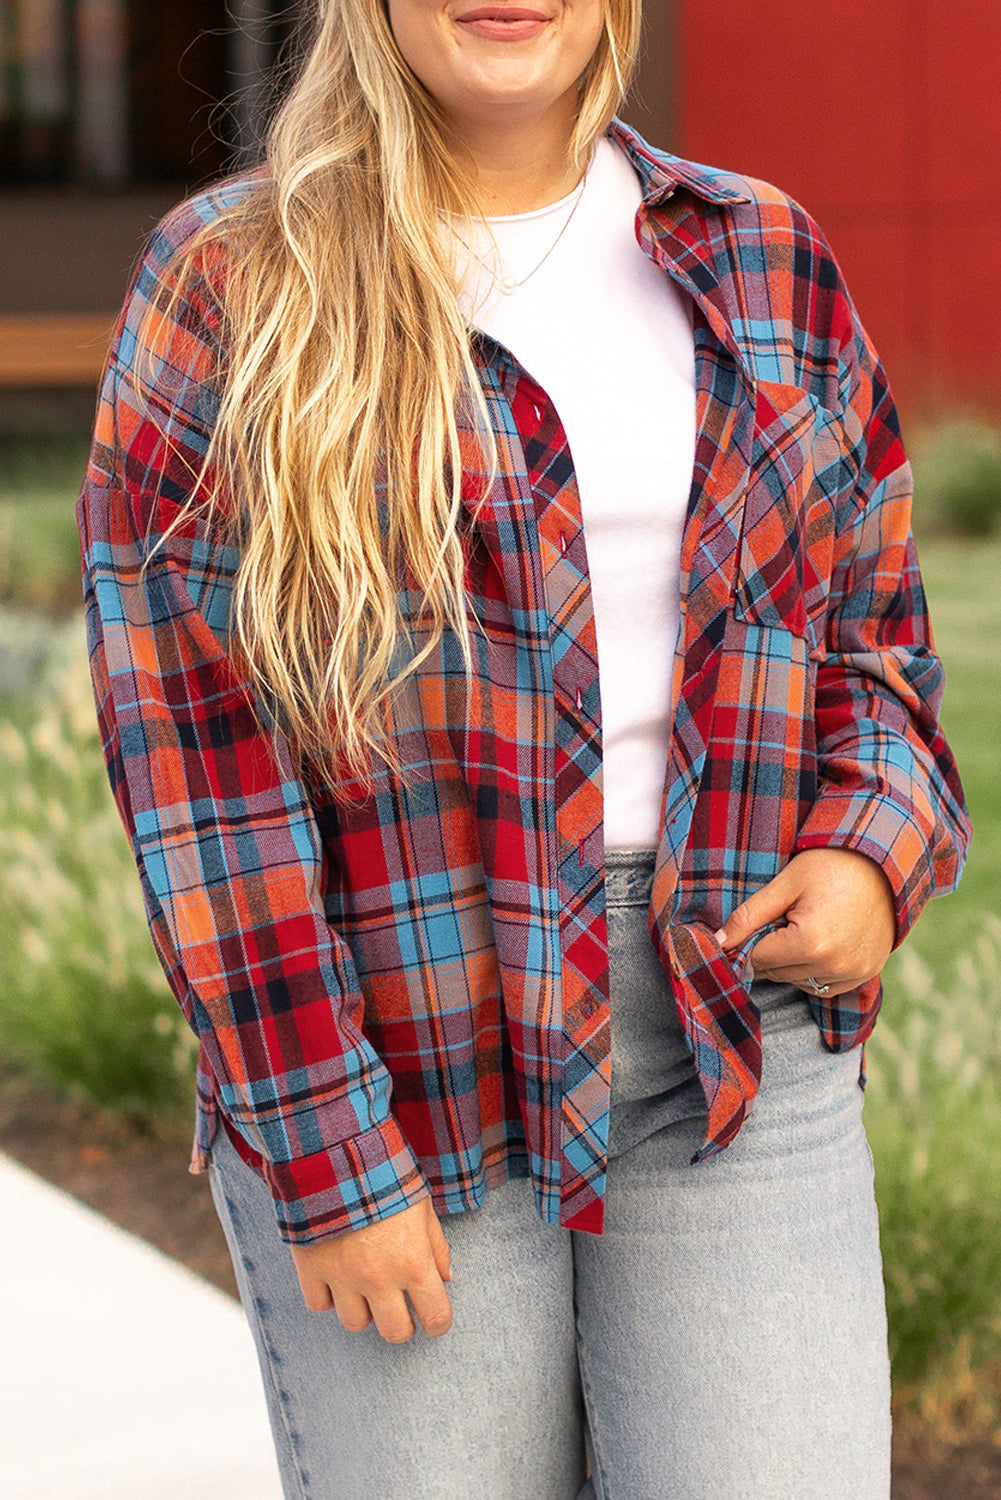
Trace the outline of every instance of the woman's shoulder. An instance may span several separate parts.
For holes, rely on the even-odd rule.
[[[139,258],[126,294],[113,342],[103,394],[116,406],[118,429],[127,435],[155,408],[162,427],[169,429],[179,448],[188,429],[210,426],[214,387],[224,359],[224,310],[239,209],[269,180],[265,173],[256,171],[219,179],[180,201],[156,224]]]
[[[220,253],[225,254],[227,238],[224,227],[236,210],[247,206],[254,197],[263,194],[271,179],[267,169],[261,168],[218,179],[181,200],[163,216],[148,239],[142,262],[167,267],[177,263],[200,239],[207,244],[218,244]],[[215,226],[220,230],[216,237],[210,233]]]
[[[221,178],[178,202],[155,226],[140,254],[124,302],[115,349],[118,362],[135,370],[151,360],[184,371],[191,380],[206,378],[206,372],[218,365],[222,340],[223,314],[237,240],[246,216],[239,212],[271,181],[266,171],[258,170]]]
[[[639,173],[654,234],[672,239],[673,250],[694,282],[711,289],[717,310],[728,320],[732,334],[758,377],[809,389],[824,405],[837,405],[844,366],[870,357],[863,350],[865,338],[835,254],[817,221],[793,196],[765,179],[685,158],[653,148],[627,128],[613,131]]]
[[[769,181],[730,167],[723,167],[684,157],[651,145],[636,130],[616,119],[609,133],[630,159],[642,182],[646,196],[654,205],[670,201],[681,188],[704,208],[706,214],[752,238],[756,235],[764,237],[783,229],[797,238],[822,239],[822,234],[812,216],[793,196]]]

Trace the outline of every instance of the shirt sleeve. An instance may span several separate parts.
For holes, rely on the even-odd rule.
[[[912,474],[901,443],[897,416],[884,372],[842,286],[840,308],[850,330],[845,349],[845,423],[849,435],[848,476],[840,504],[825,646],[817,671],[816,708],[820,792],[798,839],[797,850],[828,846],[853,849],[874,859],[887,874],[895,899],[898,944],[904,938],[930,897],[955,889],[971,835],[958,771],[938,721],[945,676],[934,647],[911,528]]]
[[[230,599],[238,555],[191,507],[218,407],[221,319],[210,266],[178,295],[169,271],[180,242],[197,227],[198,213],[189,206],[163,225],[142,260],[123,312],[102,389],[90,461],[78,507],[89,641],[102,740],[112,787],[137,860],[155,944],[173,990],[199,1040],[224,1115],[263,1165],[283,1239],[302,1244],[389,1216],[427,1196],[428,1185],[390,1110],[390,1074],[363,1034],[363,996],[349,950],[323,917],[323,847],[306,789],[281,734],[264,729],[228,646]]]

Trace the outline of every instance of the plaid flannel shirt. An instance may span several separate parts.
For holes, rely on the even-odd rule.
[[[247,184],[235,179],[184,203],[161,224],[136,271],[107,370],[79,512],[94,681],[110,779],[135,852],[155,945],[175,994],[201,1041],[195,1165],[203,1165],[220,1113],[244,1154],[269,1181],[282,1236],[301,1243],[388,1216],[431,1192],[439,1213],[479,1205],[490,1183],[529,1173],[544,1221],[601,1232],[610,1082],[598,664],[581,513],[571,457],[554,405],[505,349],[476,333],[473,347],[497,443],[499,470],[487,489],[471,429],[464,450],[472,679],[451,634],[401,695],[389,726],[405,775],[374,764],[372,792],[345,804],[259,728],[228,644],[236,552],[194,515],[163,539],[188,499],[216,419],[222,331],[215,295],[225,283],[225,251],[209,257],[167,319],[161,305],[178,251]],[[909,529],[910,481],[889,389],[822,236],[804,211],[770,186],[659,154],[618,122],[611,128],[644,186],[635,232],[645,252],[694,299],[698,444],[682,557],[682,622],[673,678],[673,714],[650,923],[707,1098],[706,1155],[731,1141],[755,1098],[762,1040],[745,954],[724,955],[712,936],[731,910],[801,849],[834,845],[870,855],[890,878],[901,939],[930,895],[957,882],[968,833],[958,776],[936,720],[942,687]],[[881,997],[877,980],[854,993],[809,1001],[827,1046],[850,1049],[871,1032]],[[401,609],[420,635],[418,601],[402,594]]]

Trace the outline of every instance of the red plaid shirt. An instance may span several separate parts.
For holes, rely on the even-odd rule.
[[[529,1173],[544,1221],[601,1230],[610,1083],[598,664],[580,503],[567,442],[552,403],[503,348],[477,335],[474,350],[497,442],[499,468],[482,508],[474,440],[467,475],[472,682],[450,635],[401,697],[391,727],[404,777],[376,764],[372,794],[338,805],[322,772],[305,778],[282,743],[261,735],[227,643],[236,554],[196,518],[162,538],[188,498],[217,414],[221,318],[203,279],[186,286],[173,319],[155,313],[179,250],[248,184],[236,180],[185,203],[160,226],[136,273],[106,375],[79,513],[95,688],[111,781],[135,851],[155,944],[177,998],[202,1041],[196,1161],[202,1165],[220,1113],[271,1187],[282,1235],[300,1243],[382,1218],[431,1193],[440,1213],[480,1204],[490,1183]],[[616,124],[645,192],[635,228],[642,248],[695,302],[697,457],[682,554],[682,623],[650,922],[707,1099],[706,1155],[732,1140],[757,1092],[762,1042],[743,954],[724,956],[711,936],[735,906],[803,848],[838,845],[873,857],[890,878],[902,938],[929,896],[957,882],[968,833],[958,776],[936,721],[943,675],[933,651],[909,524],[910,480],[888,387],[825,242],[805,212],[771,187],[662,155]],[[811,1006],[827,1045],[849,1049],[870,1033],[880,1002],[878,982]],[[223,250],[203,273],[223,285]]]

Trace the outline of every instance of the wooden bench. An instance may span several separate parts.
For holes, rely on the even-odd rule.
[[[117,314],[111,312],[106,314],[0,315],[0,388],[58,388],[94,386],[101,375]]]

